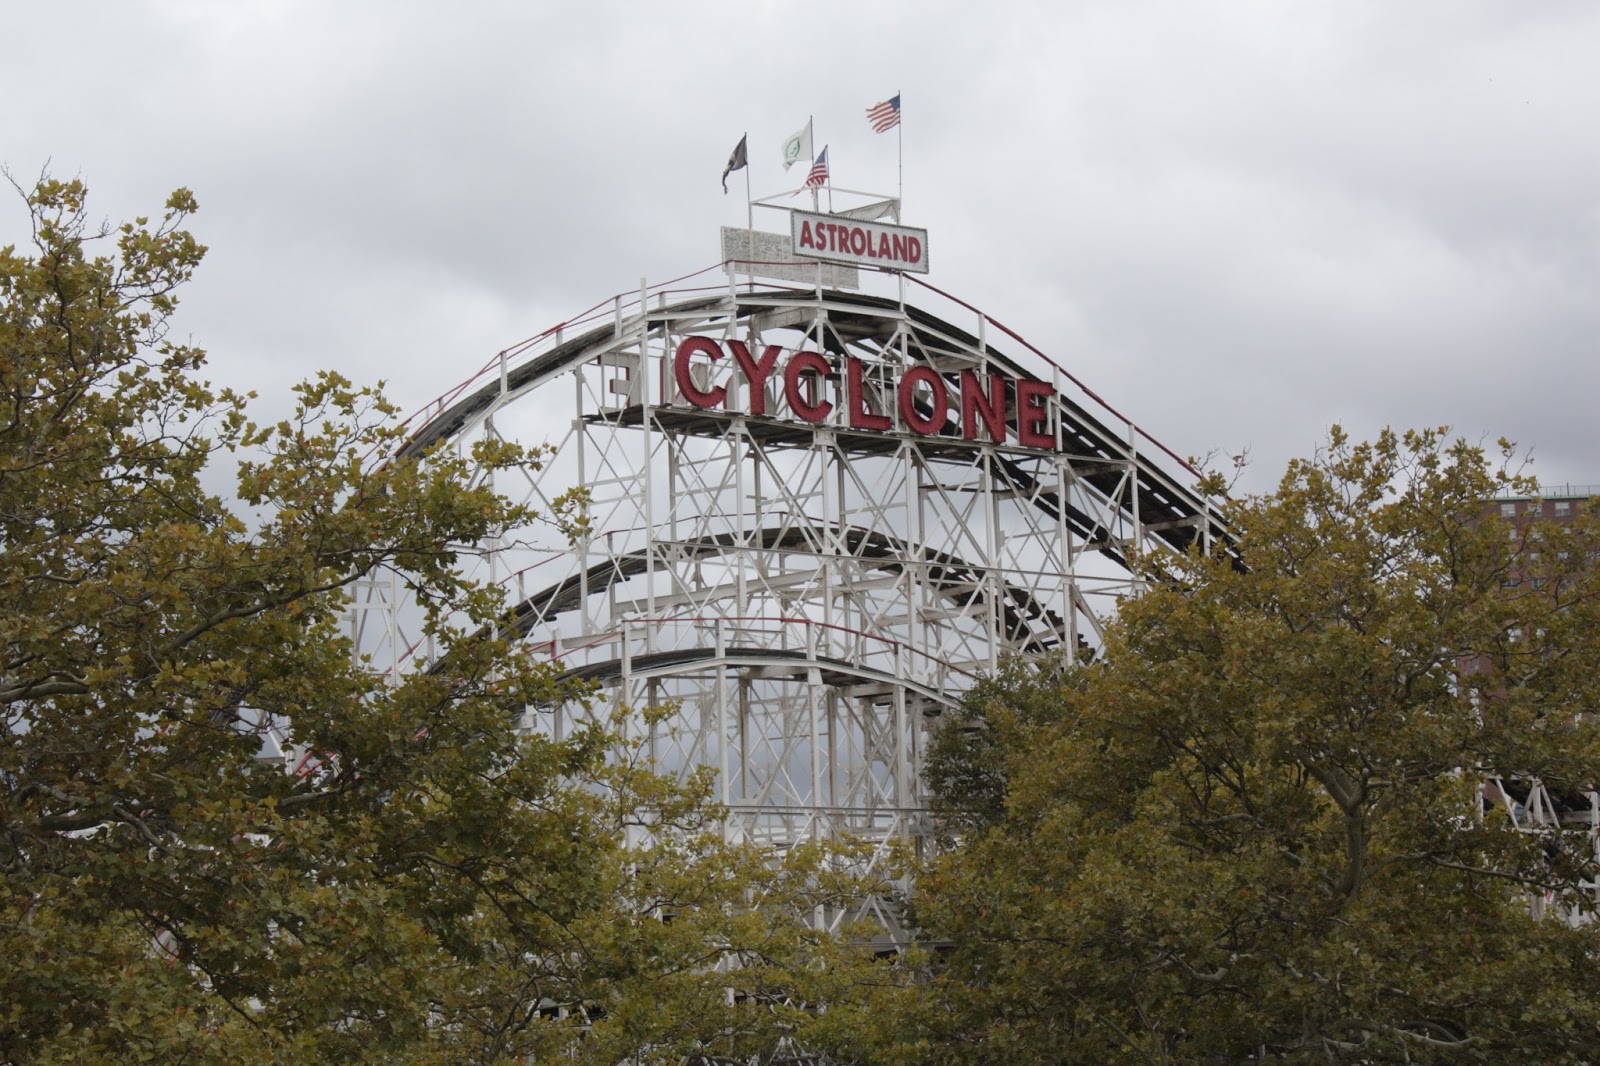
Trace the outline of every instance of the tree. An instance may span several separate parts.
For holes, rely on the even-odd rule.
[[[167,336],[178,293],[205,251],[183,227],[196,202],[186,190],[173,194],[160,221],[90,228],[82,183],[44,180],[27,193],[32,253],[0,249],[0,873],[0,1058],[8,1062],[507,1062],[561,1055],[610,1063],[626,1055],[773,1055],[807,1020],[789,1001],[819,949],[796,918],[837,890],[811,855],[781,865],[721,842],[705,776],[675,788],[599,726],[558,742],[515,729],[520,710],[577,695],[546,668],[495,637],[500,596],[459,576],[460,553],[532,517],[471,478],[462,458],[389,459],[404,436],[382,394],[326,372],[298,389],[294,415],[271,426],[250,422],[244,397],[201,381],[204,353]],[[392,572],[416,593],[441,653],[426,669],[386,678],[355,662],[338,625],[343,591],[366,575]],[[286,727],[313,769],[292,774],[260,750],[268,726]],[[480,469],[538,462],[538,452],[480,441],[472,460]],[[236,503],[206,490],[218,459],[237,459]],[[653,830],[653,847],[628,847],[624,829]],[[760,913],[733,904],[764,898]]]
[[[915,914],[932,938],[950,943],[919,983],[885,998],[877,1013],[894,1019],[877,1054],[888,1061],[1329,1062],[1590,1061],[1600,1040],[1600,929],[1593,923],[1596,856],[1587,821],[1600,771],[1600,515],[1515,536],[1485,506],[1495,493],[1537,491],[1508,467],[1509,445],[1495,458],[1439,429],[1355,444],[1336,428],[1325,452],[1290,465],[1275,494],[1229,505],[1234,552],[1141,560],[1150,591],[1125,603],[1095,664],[1012,675],[979,690],[934,747],[931,773],[952,847],[922,873]],[[1501,809],[1480,802],[1486,773],[1502,774],[1512,790],[1538,780],[1581,818],[1533,831],[1514,829]]]

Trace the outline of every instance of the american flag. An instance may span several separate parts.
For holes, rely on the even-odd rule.
[[[825,184],[828,180],[827,145],[817,157],[805,181],[805,187],[817,187]]]
[[[898,93],[888,100],[877,104],[867,110],[867,117],[874,131],[879,133],[884,132],[900,124],[900,97]]]

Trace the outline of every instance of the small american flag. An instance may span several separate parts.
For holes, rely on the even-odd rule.
[[[900,97],[898,93],[888,100],[877,104],[867,110],[867,117],[874,131],[880,133],[900,125]]]
[[[805,181],[805,187],[815,187],[824,185],[828,181],[827,145],[817,157]]]

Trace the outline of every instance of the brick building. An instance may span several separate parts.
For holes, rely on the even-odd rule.
[[[1561,579],[1549,577],[1549,570],[1562,570],[1564,560],[1543,560],[1543,553],[1561,549],[1552,546],[1536,531],[1540,524],[1568,525],[1590,506],[1600,506],[1600,485],[1561,485],[1537,496],[1503,496],[1489,501],[1485,511],[1507,523],[1512,562],[1502,582],[1507,589],[1524,593],[1546,591],[1547,582]],[[1547,787],[1537,776],[1524,773],[1488,774],[1480,798],[1480,814],[1501,810],[1515,827],[1537,833],[1564,830],[1587,831],[1586,846],[1600,859],[1600,793],[1593,788],[1558,790]],[[1584,885],[1596,904],[1600,904],[1600,886],[1585,880]],[[1590,914],[1568,913],[1566,920],[1588,921]],[[1544,898],[1532,900],[1535,914],[1544,912]],[[1482,662],[1466,666],[1469,671],[1486,667]]]

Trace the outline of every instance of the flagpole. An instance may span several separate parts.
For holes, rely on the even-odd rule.
[[[816,151],[815,146],[814,115],[808,115],[807,129],[810,134],[810,144],[808,148],[814,165]],[[820,211],[819,194],[817,186],[811,186],[811,193],[813,204],[813,211]],[[809,167],[806,179],[809,185]]]
[[[897,222],[903,222],[903,128],[904,128],[902,91],[897,88],[896,96],[901,102],[899,121],[896,128],[897,134],[897,197],[896,218]]]
[[[751,262],[747,262],[746,269],[748,279],[753,289],[754,232],[753,219],[753,206],[750,179],[750,167],[748,163],[744,168],[747,191],[747,259]]]

